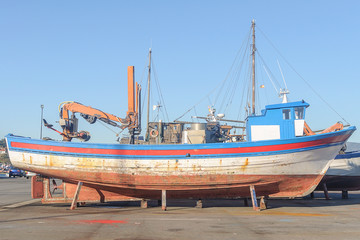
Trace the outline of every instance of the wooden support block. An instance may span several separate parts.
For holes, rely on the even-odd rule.
[[[342,190],[342,199],[348,199],[348,191],[346,190]]]
[[[203,203],[201,199],[199,199],[196,203],[196,208],[202,208],[203,207]]]
[[[72,204],[70,208],[72,210],[74,210],[76,208],[78,199],[82,184],[83,184],[82,182],[78,182],[77,188],[73,198]]]
[[[260,211],[260,209],[258,205],[256,195],[255,188],[252,184],[250,187],[250,192],[252,200],[253,209],[256,211]]]
[[[326,183],[323,183],[324,194],[326,199],[326,200],[330,200],[330,198],[328,192],[327,186]]]
[[[141,208],[148,208],[148,201],[145,199],[141,199]]]
[[[162,190],[162,210],[164,211],[168,210],[166,208],[166,190]]]
[[[264,210],[267,209],[267,204],[266,200],[264,196],[261,196],[260,201],[260,210]]]
[[[44,197],[44,199],[50,199],[52,197],[51,194],[50,189],[50,185],[49,178],[44,177],[43,180]]]

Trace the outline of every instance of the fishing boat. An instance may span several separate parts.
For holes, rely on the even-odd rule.
[[[336,156],[336,158],[332,162],[326,174],[319,185],[316,190],[324,190],[324,183],[327,190],[332,191],[353,191],[360,190],[360,151],[358,150],[354,151],[345,152]]]
[[[6,136],[7,147],[12,164],[19,168],[40,174],[41,176],[61,179],[65,182],[92,189],[100,194],[103,201],[110,194],[116,194],[130,198],[149,199],[163,199],[165,192],[167,198],[195,198],[199,199],[212,198],[251,197],[250,189],[256,191],[257,196],[296,197],[308,195],[316,188],[341,148],[356,129],[353,125],[345,128],[339,123],[317,134],[313,133],[305,121],[306,109],[310,106],[306,101],[286,102],[268,105],[259,114],[255,114],[255,105],[253,100],[252,112],[246,119],[246,141],[242,138],[228,135],[224,138],[215,133],[226,132],[227,128],[218,125],[216,121],[201,125],[192,123],[190,128],[184,128],[183,123],[159,123],[147,128],[145,142],[141,142],[137,136],[140,132],[139,85],[134,86],[133,69],[131,66],[128,70],[128,88],[129,96],[127,117],[123,119],[75,102],[64,103],[61,108],[59,122],[63,129],[60,133],[63,137],[63,141],[33,139],[10,134]],[[88,141],[89,135],[86,131],[78,132],[76,113],[81,113],[83,117],[91,123],[97,120],[125,129],[129,129],[130,137],[128,144],[100,144],[81,142],[71,142],[72,137]],[[253,99],[255,99],[255,22],[253,22],[253,42],[252,46],[253,70]],[[46,123],[48,128],[54,128]],[[69,111],[73,113],[71,117]]]

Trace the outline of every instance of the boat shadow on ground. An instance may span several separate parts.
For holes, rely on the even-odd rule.
[[[360,205],[360,193],[356,192],[356,193],[349,192],[348,199],[342,199],[342,195],[341,192],[329,192],[329,198],[331,198],[327,200],[323,192],[314,192],[314,199],[309,196],[311,195],[300,198],[289,199],[283,198],[270,198],[267,205],[270,210],[270,208],[293,207],[324,207],[339,206],[343,206]]]
[[[63,203],[44,205],[41,202],[33,203],[27,207],[14,208],[12,211],[20,214],[14,219],[0,219],[0,224],[7,223],[12,223],[26,221],[43,221],[47,219],[58,219],[62,220],[67,217],[76,220],[80,217],[98,215],[99,211],[103,214],[117,215],[118,214],[156,214],[188,214],[182,210],[190,210],[195,208],[197,200],[189,199],[167,199],[167,211],[162,211],[157,200],[148,200],[149,209],[142,209],[139,201],[123,201],[100,203],[89,203],[74,210],[70,210],[70,205]],[[356,191],[355,193],[349,192],[349,199],[341,199],[341,193],[337,192],[330,192],[329,195],[331,199],[327,201],[322,192],[315,192],[315,198],[308,197],[291,199],[279,198],[272,198],[268,200],[268,209],[292,208],[296,209],[317,207],[346,206],[360,205],[360,192]],[[242,199],[206,199],[202,201],[204,208],[236,208],[251,209],[251,199],[248,200],[250,206],[245,206],[243,197]],[[39,215],[33,214],[35,210]],[[249,214],[249,209],[244,212]],[[29,213],[31,215],[25,215]]]
[[[316,192],[313,199],[309,196],[298,198],[288,199],[290,198],[269,198],[267,201],[267,208],[272,209],[286,207],[322,207],[337,206],[360,205],[360,192],[356,191],[355,193],[349,192],[348,199],[342,199],[341,192],[330,192],[329,195],[330,199],[328,201],[322,192]],[[248,206],[244,198],[240,198],[238,199],[206,199],[202,200],[202,208],[235,207],[252,207],[251,198],[247,198]],[[87,204],[83,207],[115,208],[141,207],[140,201],[118,201],[117,202],[95,203]],[[173,207],[177,209],[192,208],[196,208],[197,204],[197,200],[193,199],[167,199],[167,210],[169,211]],[[161,202],[154,200],[148,200],[148,208],[161,207]]]

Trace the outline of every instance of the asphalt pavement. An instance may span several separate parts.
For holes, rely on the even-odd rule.
[[[168,201],[168,211],[163,211],[155,204],[151,203],[149,208],[142,209],[139,202],[117,202],[101,204],[89,204],[70,211],[70,204],[60,204],[44,205],[38,200],[32,200],[30,196],[30,179],[22,178],[0,178],[0,240],[25,239],[29,240],[48,239],[54,240],[63,239],[69,240],[76,239],[126,240],[135,239],[141,240],[160,239],[194,239],[198,240],[207,239],[272,239],[276,240],[283,239],[360,239],[360,192],[349,192],[349,199],[341,199],[341,192],[330,192],[331,200],[326,200],[321,192],[315,193],[315,199],[305,198],[291,200],[287,199],[270,199],[268,203],[269,209],[257,212],[250,207],[244,206],[243,200],[203,200],[203,208],[195,208],[195,200],[184,200]]]

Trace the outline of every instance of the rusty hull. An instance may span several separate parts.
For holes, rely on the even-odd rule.
[[[167,190],[167,197],[175,199],[186,198],[199,198],[203,199],[210,198],[221,198],[250,197],[249,185],[255,186],[257,195],[260,196],[285,197],[295,197],[307,195],[312,192],[319,183],[323,176],[321,175],[268,175],[264,176],[254,175],[220,175],[188,176],[170,176],[166,177],[125,175],[112,173],[83,173],[87,180],[83,182],[82,194],[79,201],[86,194],[94,195],[96,200],[102,199],[105,201],[110,201],[115,199],[117,195],[121,195],[120,197],[132,199],[136,198],[153,199],[161,199],[161,190]],[[59,177],[68,184],[66,190],[68,196],[72,196],[75,190],[78,179],[82,179],[80,172],[62,171],[61,176],[56,172],[49,169],[44,172],[47,176]]]

